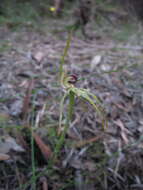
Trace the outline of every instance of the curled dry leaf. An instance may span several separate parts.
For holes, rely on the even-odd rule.
[[[19,152],[24,152],[24,150],[21,146],[16,143],[15,139],[9,136],[5,136],[1,138],[0,143],[0,153],[6,154],[11,150],[13,150]]]
[[[123,123],[120,119],[117,120],[113,122],[121,129],[121,136],[125,144],[128,144],[129,140],[127,135],[131,133],[130,132],[128,129],[126,129]]]
[[[94,56],[90,64],[90,69],[92,72],[95,68],[96,69],[97,66],[101,63],[102,57],[101,55],[97,55],[95,56]]]
[[[45,159],[46,160],[47,160],[52,156],[52,152],[49,146],[45,144],[41,138],[40,137],[40,136],[35,133],[33,133],[33,136],[35,140],[37,145],[41,151]]]
[[[43,117],[46,109],[46,103],[45,103],[40,111],[38,111],[38,113],[36,117],[35,125],[36,129],[39,125],[40,121]]]

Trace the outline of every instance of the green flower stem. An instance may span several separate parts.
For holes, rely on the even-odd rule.
[[[67,55],[68,51],[70,47],[71,40],[72,36],[72,31],[70,31],[68,37],[67,42],[66,40],[66,45],[64,49],[63,55],[61,56],[60,65],[60,81],[61,81],[65,72],[63,68],[63,66],[65,62],[65,58]]]

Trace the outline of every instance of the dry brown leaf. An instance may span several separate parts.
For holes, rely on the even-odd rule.
[[[0,153],[0,161],[2,161],[10,159],[10,156],[6,154]]]
[[[82,141],[77,142],[75,146],[75,147],[79,147],[78,148],[86,145],[97,141],[103,137],[103,135],[99,135],[101,136],[94,137],[90,139]]]
[[[26,89],[28,88],[29,84],[29,80],[25,79],[27,80],[22,81],[19,85],[19,87]]]
[[[115,103],[116,106],[120,109],[124,111],[128,112],[128,109],[124,106],[126,105],[122,105],[118,103]]]
[[[40,178],[40,182],[42,183],[42,190],[48,190],[48,183],[46,177],[44,177],[44,176]]]
[[[45,144],[41,138],[40,137],[40,136],[35,133],[33,133],[33,138],[34,136],[35,141],[37,144],[43,155],[46,160],[47,160],[52,156],[52,152],[49,146]]]
[[[43,117],[46,109],[46,103],[41,107],[43,108],[39,111],[38,111],[35,122],[35,127],[36,129],[39,125],[40,121]]]
[[[125,127],[123,123],[120,119],[117,120],[113,122],[116,124],[119,128],[120,126],[121,132],[121,136],[123,140],[125,143],[126,144],[128,144],[129,140],[128,141],[127,133],[129,133],[129,132]]]
[[[37,52],[36,54],[32,55],[32,58],[35,62],[36,60],[36,63],[40,64],[42,61],[44,57],[44,53],[42,52]]]
[[[23,101],[22,114],[21,114],[23,121],[25,121],[29,110],[30,98],[31,96],[34,83],[33,79],[32,81],[31,79],[28,84],[28,86],[26,90],[26,94]]]

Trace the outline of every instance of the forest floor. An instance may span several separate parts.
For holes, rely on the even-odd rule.
[[[68,73],[78,76],[78,80],[75,87],[88,89],[100,99],[105,109],[108,125],[103,131],[102,122],[90,104],[82,100],[77,98],[75,105],[73,119],[64,139],[64,142],[58,152],[55,159],[52,163],[51,154],[57,151],[55,148],[60,141],[57,132],[59,120],[59,109],[63,91],[59,83],[59,73],[60,61],[66,44],[67,32],[60,30],[61,25],[60,21],[53,20],[42,30],[39,25],[38,30],[34,30],[30,27],[24,27],[20,29],[13,30],[6,25],[0,27],[0,136],[0,190],[28,190],[32,189],[43,190],[112,190],[136,190],[143,189],[143,101],[143,43],[142,30],[141,26],[134,28],[122,26],[115,28],[112,26],[103,25],[95,29],[88,27],[87,32],[94,36],[92,40],[85,40],[78,30],[72,37],[71,44],[65,62]],[[66,114],[66,108],[67,102],[65,102],[64,111],[64,117]],[[32,150],[33,137],[36,141]],[[33,129],[30,134],[29,126]],[[33,154],[35,154],[35,161]]]

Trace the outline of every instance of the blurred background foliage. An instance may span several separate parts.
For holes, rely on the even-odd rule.
[[[34,23],[40,22],[38,23],[42,24],[43,18],[59,18],[59,15],[61,19],[68,16],[72,17],[72,10],[76,8],[78,8],[79,4],[82,4],[82,1],[88,1],[86,0],[1,0],[0,3],[0,25],[5,24],[10,28],[13,28],[19,26],[32,26],[36,24]],[[136,0],[138,1],[132,0],[92,0],[93,6],[90,8],[92,8],[92,12],[94,16],[92,17],[97,23],[99,19],[100,21],[100,17],[108,17],[107,19],[111,17],[112,17],[112,20],[116,20],[116,16],[120,20],[125,20],[126,18],[124,13],[126,13],[126,17],[128,14],[128,17],[132,18],[136,18],[141,21],[143,20],[143,13],[142,9],[143,5],[143,1],[141,0]],[[56,8],[58,13],[56,14],[55,14],[49,10],[51,6]],[[120,6],[120,9],[116,8]],[[124,11],[123,15],[122,11]],[[109,22],[111,21],[110,19]]]

